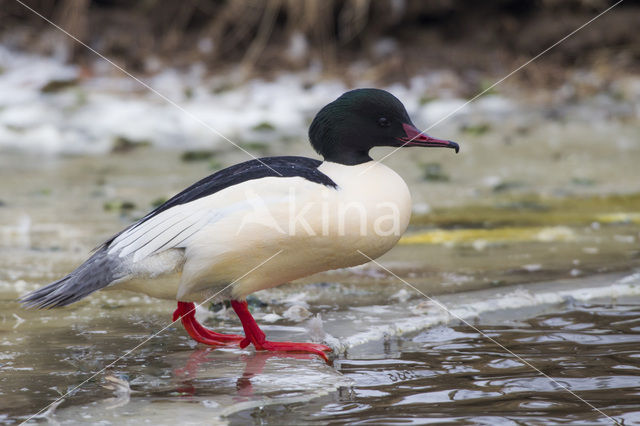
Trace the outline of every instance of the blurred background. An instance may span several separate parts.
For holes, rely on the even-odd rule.
[[[229,140],[256,156],[301,155],[316,157],[307,140],[308,125],[321,107],[353,87],[379,87],[390,91],[404,102],[415,124],[433,136],[458,141],[462,150],[401,150],[383,161],[406,179],[412,191],[414,212],[408,234],[379,262],[427,294],[438,296],[452,309],[581,394],[621,422],[640,422],[637,376],[639,353],[640,225],[640,2],[629,0],[501,0],[478,2],[463,0],[192,0],[180,1],[0,0],[0,349],[0,370],[0,395],[12,408],[0,413],[0,421],[10,423],[40,408],[149,334],[165,326],[175,304],[124,293],[102,292],[61,311],[25,312],[14,299],[65,274],[84,260],[92,248],[199,178],[250,158]],[[324,339],[339,348],[335,368],[299,359],[258,359],[243,350],[196,352],[179,328],[169,329],[135,359],[116,364],[115,375],[139,392],[119,410],[102,410],[112,393],[92,381],[56,414],[58,420],[179,421],[183,408],[196,418],[235,422],[357,421],[374,418],[387,422],[413,420],[497,424],[538,421],[590,424],[609,420],[498,350],[473,330],[453,320],[380,267],[372,265],[325,273],[255,295],[251,305],[259,322],[279,339]],[[223,331],[239,332],[239,325],[221,304],[214,304],[198,314]],[[102,58],[38,15],[48,19],[108,59]],[[318,313],[325,330],[304,326]],[[374,149],[373,158],[384,158],[392,149]],[[561,40],[615,4],[611,9],[568,38]]]
[[[389,88],[406,103],[422,126],[430,125],[465,101],[477,95],[614,3],[606,0],[505,0],[476,3],[460,0],[413,1],[409,0],[290,1],[286,0],[190,1],[166,3],[151,0],[139,1],[39,0],[24,3],[211,125],[227,137],[260,142],[271,136],[303,139],[308,121],[318,108],[348,88],[370,86]],[[107,152],[119,147],[144,143],[165,148],[218,147],[228,144],[167,103],[15,0],[3,0],[0,14],[3,108],[0,146],[63,153]],[[640,49],[634,28],[640,17],[640,4],[627,0],[486,93],[491,99],[475,109],[497,114],[515,114],[514,108],[543,108],[546,119],[560,120],[575,112],[583,121],[637,118],[638,88],[637,77]],[[471,133],[486,128],[468,121],[474,107],[462,108],[453,128],[472,128]],[[593,105],[595,111],[574,111],[577,104]],[[28,91],[32,104],[25,105]]]
[[[452,94],[471,97],[487,82],[483,79],[503,75],[582,25],[615,2],[603,0],[505,0],[476,3],[462,0],[436,0],[427,2],[412,0],[330,0],[326,1],[256,0],[192,0],[169,4],[155,0],[138,1],[40,0],[25,3],[132,72],[155,73],[168,68],[187,70],[198,64],[209,74],[224,74],[244,67],[242,77],[271,77],[283,72],[313,70],[325,77],[338,77],[359,82],[365,79],[378,84],[404,82],[418,75],[447,70],[460,79]],[[625,2],[601,19],[585,33],[558,46],[532,69],[526,69],[513,79],[520,84],[533,84],[549,88],[563,84],[576,68],[592,69],[603,78],[613,79],[617,72],[638,70],[638,45],[633,29],[639,14],[637,2]],[[61,33],[18,2],[3,0],[2,17],[3,41],[8,47],[56,57],[60,60],[84,66],[88,76],[99,72],[92,69],[97,59],[92,53]]]

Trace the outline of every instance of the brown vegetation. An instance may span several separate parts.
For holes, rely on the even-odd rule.
[[[215,71],[238,65],[246,72],[266,72],[285,69],[304,69],[313,64],[321,64],[324,72],[342,72],[347,65],[363,60],[372,77],[379,80],[401,79],[427,69],[452,69],[470,74],[500,74],[525,61],[581,25],[614,2],[606,0],[501,0],[489,2],[475,2],[463,0],[187,0],[183,1],[65,0],[23,0],[30,6],[104,54],[137,71],[151,71],[147,61],[152,56],[167,65],[179,66],[202,61]],[[635,2],[625,2],[555,49],[535,66],[529,67],[519,78],[538,84],[548,84],[561,79],[566,67],[607,67],[612,70],[637,70],[640,62],[640,42],[635,35],[640,16],[640,7]],[[4,42],[22,48],[51,52],[64,44],[71,60],[82,62],[92,55],[14,0],[3,0],[0,13]]]

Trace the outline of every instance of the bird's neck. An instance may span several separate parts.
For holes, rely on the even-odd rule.
[[[372,159],[369,155],[368,150],[348,150],[342,149],[336,152],[329,152],[324,155],[324,160],[328,162],[351,166],[360,164],[372,161]]]

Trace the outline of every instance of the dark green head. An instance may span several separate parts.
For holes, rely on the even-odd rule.
[[[380,89],[357,89],[347,92],[320,110],[314,119],[309,130],[309,138],[314,149],[328,161],[349,165],[353,165],[371,161],[368,150],[377,146],[403,147],[408,146],[447,147],[459,150],[458,145],[454,142],[432,138],[420,132],[413,124],[403,104],[394,96],[388,92]]]

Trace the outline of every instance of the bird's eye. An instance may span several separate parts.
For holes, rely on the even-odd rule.
[[[382,127],[389,127],[391,123],[390,122],[387,118],[383,117],[382,117],[378,119],[378,124]]]

